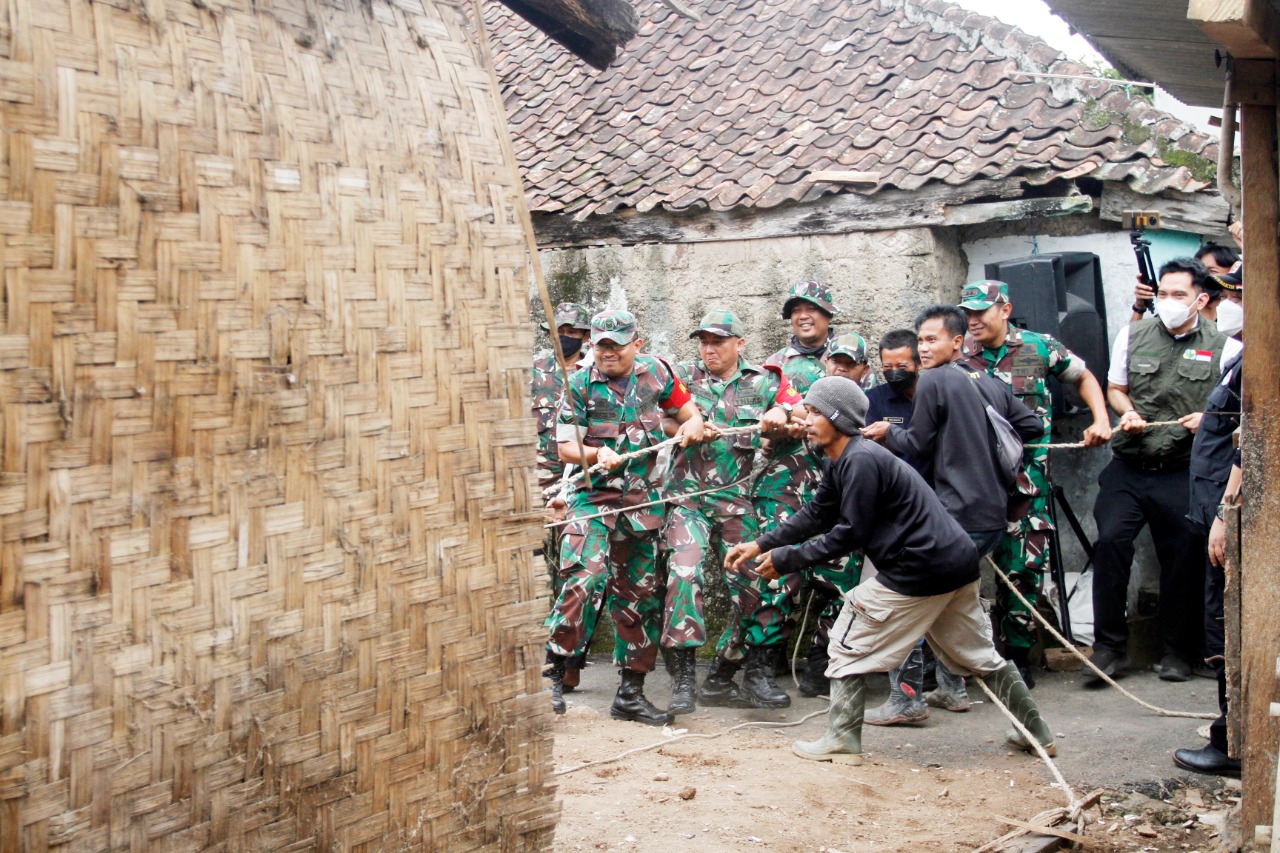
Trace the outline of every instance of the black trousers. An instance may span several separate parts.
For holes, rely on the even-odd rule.
[[[1160,568],[1159,597],[1159,627],[1164,654],[1175,653],[1193,665],[1204,658],[1205,538],[1194,531],[1186,517],[1189,507],[1188,470],[1144,471],[1115,457],[1098,476],[1099,494],[1093,511],[1099,534],[1094,553],[1093,601],[1095,624],[1095,647],[1125,653],[1128,639],[1126,607],[1136,537],[1145,525],[1150,528]]]
[[[1223,567],[1215,567],[1210,563],[1206,553],[1204,590],[1205,604],[1204,623],[1206,662],[1213,666],[1217,680],[1220,715],[1210,726],[1210,744],[1224,754],[1228,754],[1226,715],[1228,711],[1224,656],[1225,652],[1224,602],[1225,586],[1225,575]]]

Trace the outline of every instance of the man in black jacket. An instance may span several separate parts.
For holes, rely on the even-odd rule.
[[[854,382],[841,377],[827,377],[815,382],[806,395],[808,442],[830,460],[814,499],[781,526],[753,542],[736,545],[726,557],[726,569],[749,572],[748,562],[761,558],[754,572],[771,580],[861,549],[877,568],[878,576],[860,584],[846,601],[830,635],[828,676],[832,690],[828,732],[817,741],[793,743],[793,751],[802,758],[852,764],[862,762],[861,733],[865,707],[865,673],[885,671],[901,662],[923,633],[945,663],[958,672],[971,672],[984,680],[1051,755],[1055,752],[1052,730],[1044,723],[1015,665],[1002,659],[993,646],[991,625],[979,601],[978,553],[972,541],[918,474],[907,464],[859,435],[867,410],[867,398]],[[1011,732],[1009,742],[1025,750],[1033,747]]]
[[[1011,425],[1024,442],[1042,440],[1043,425],[1038,416],[1015,399],[1007,384],[969,368],[963,361],[963,342],[969,320],[958,306],[938,304],[925,309],[916,320],[919,354],[923,369],[916,385],[911,422],[908,428],[882,422],[871,424],[862,429],[862,436],[880,441],[896,455],[929,459],[933,464],[932,483],[944,507],[972,538],[981,556],[995,546],[1007,527],[1012,482],[1006,479],[997,455],[993,431],[986,409],[988,405]]]
[[[877,422],[862,428],[862,436],[882,442],[896,455],[926,460],[932,465],[932,484],[945,508],[973,540],[980,558],[998,545],[1008,526],[1022,514],[1010,511],[1013,482],[1002,472],[987,407],[1008,421],[1024,442],[1040,442],[1043,437],[1043,424],[1039,417],[1015,398],[1008,385],[982,372],[972,370],[964,361],[963,344],[969,321],[963,310],[953,305],[939,304],[926,308],[916,319],[919,356],[923,369],[917,382],[909,428]],[[927,704],[955,712],[966,712],[970,706],[963,678],[953,673],[945,664],[937,670],[938,689],[925,695]]]

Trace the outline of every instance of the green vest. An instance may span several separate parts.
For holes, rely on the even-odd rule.
[[[1198,326],[1186,337],[1175,339],[1157,318],[1147,318],[1129,325],[1128,371],[1129,396],[1138,414],[1148,421],[1171,421],[1204,409],[1206,398],[1220,377],[1220,361],[1226,338],[1211,321],[1201,317]],[[1157,426],[1135,435],[1117,431],[1113,437],[1112,445],[1115,455],[1131,460],[1172,462],[1190,460],[1193,434],[1183,426]]]

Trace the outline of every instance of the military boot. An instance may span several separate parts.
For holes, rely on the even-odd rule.
[[[745,670],[741,694],[748,707],[757,708],[785,708],[790,706],[791,702],[790,696],[779,687],[774,679],[774,670],[777,651],[785,655],[785,647],[781,645],[774,646],[754,646],[748,648]]]
[[[1041,717],[1036,703],[1013,662],[1008,662],[1001,669],[982,677],[982,681],[1013,714],[1016,718],[1039,742],[1049,756],[1057,755],[1053,732]],[[1034,751],[1033,746],[1014,728],[1006,733],[1006,741],[1011,745],[1027,751]]]
[[[830,679],[831,702],[828,714],[828,730],[819,740],[809,742],[799,741],[793,742],[792,749],[795,754],[805,759],[855,765],[862,764],[861,730],[863,722],[865,703],[865,676],[857,676]]]
[[[807,658],[805,674],[801,679],[798,689],[803,696],[814,697],[826,694],[829,688],[825,670],[829,661],[826,644],[820,643],[815,639],[810,645]]]
[[[675,669],[672,693],[668,711],[672,716],[694,712],[696,708],[697,683],[696,678],[696,648],[691,647],[672,650],[673,665]]]
[[[643,695],[643,688],[645,673],[624,669],[621,672],[621,683],[610,710],[610,716],[615,719],[640,722],[647,725],[662,726],[671,722],[671,716],[666,712],[658,709]]]
[[[889,674],[891,688],[889,697],[883,705],[868,712],[865,718],[865,724],[887,726],[921,722],[929,717],[928,707],[921,699],[923,692],[923,652],[918,646],[913,648],[901,667],[891,670]]]
[[[566,657],[552,652],[549,649],[546,653],[546,662],[543,668],[543,675],[550,680],[551,703],[554,714],[561,715],[566,713],[566,705],[563,695]]]
[[[705,706],[720,707],[748,707],[742,698],[740,689],[733,679],[741,666],[741,662],[731,662],[718,654],[712,663],[708,674],[697,694],[697,700]]]
[[[971,708],[963,676],[954,675],[947,669],[940,659],[937,664],[936,675],[938,686],[936,690],[926,693],[924,698],[928,705],[954,712],[966,712]]]
[[[1010,648],[1008,651],[1008,658],[1016,665],[1019,672],[1028,689],[1034,689],[1036,684],[1032,669],[1033,668],[1029,658],[1030,649],[1024,648]]]

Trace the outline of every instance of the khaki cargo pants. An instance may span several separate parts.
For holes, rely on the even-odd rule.
[[[909,596],[892,591],[873,578],[862,583],[849,594],[830,634],[828,678],[839,678],[886,671],[901,664],[923,634],[943,664],[953,673],[983,676],[999,669],[1007,663],[994,648],[990,620],[979,599],[979,580],[948,593],[934,596]]]

